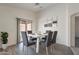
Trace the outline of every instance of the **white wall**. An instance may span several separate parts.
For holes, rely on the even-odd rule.
[[[25,10],[17,8],[15,8],[8,6],[0,6],[0,32],[3,31],[5,31],[9,33],[8,42],[8,46],[11,45],[16,44],[17,36],[17,31],[16,33],[17,29],[16,31],[17,28],[16,17],[20,17],[26,19],[32,20],[33,21],[32,25],[33,23],[33,28],[32,26],[33,31],[37,31],[36,30],[35,26],[36,28],[35,23],[36,23],[35,20],[36,20],[35,17],[36,17],[34,13],[30,11]]]
[[[72,15],[76,13],[79,13],[79,3],[71,3],[73,4],[69,4],[69,13],[68,11],[69,15]]]
[[[33,28],[32,26],[34,32],[39,31],[46,32],[44,30],[50,29],[53,30],[53,26],[52,28],[44,28],[44,24],[47,23],[47,19],[49,22],[50,20],[53,16],[58,16],[58,22],[56,30],[57,29],[58,30],[57,43],[63,44],[69,46],[70,46],[71,43],[70,42],[71,36],[74,36],[75,38],[75,35],[70,35],[76,33],[70,30],[72,30],[71,27],[71,23],[73,22],[74,24],[74,19],[72,22],[71,20],[71,16],[72,16],[77,13],[78,15],[79,11],[79,4],[59,4],[55,6],[52,6],[40,12],[36,13],[34,13],[30,11],[22,9],[12,7],[8,6],[0,6],[0,31],[7,31],[9,34],[9,41],[8,45],[11,45],[16,43],[16,35],[17,37],[16,32],[16,17],[20,17],[26,19],[33,20],[33,26],[32,24]],[[74,28],[73,25],[72,28]]]
[[[53,30],[53,26],[52,28],[44,28],[44,24],[47,23],[47,19],[49,19],[50,20],[52,16],[58,16],[57,30],[58,30],[57,43],[67,45],[67,47],[69,43],[68,42],[68,34],[67,36],[68,32],[67,34],[68,30],[68,27],[67,29],[68,25],[67,26],[68,22],[68,14],[67,5],[65,4],[59,4],[54,7],[50,7],[41,12],[38,13],[38,31],[46,32],[44,31],[48,29],[49,29]],[[52,20],[53,20],[53,19],[52,18]]]

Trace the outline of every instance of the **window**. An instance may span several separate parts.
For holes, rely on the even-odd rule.
[[[25,31],[25,24],[20,24],[20,31]]]
[[[27,31],[31,31],[32,29],[32,23],[28,23],[27,26]]]

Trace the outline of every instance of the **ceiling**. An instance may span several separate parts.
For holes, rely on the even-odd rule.
[[[9,6],[16,7],[29,10],[36,12],[38,12],[48,7],[53,6],[57,3],[2,3],[4,4],[0,4],[1,5],[5,5]]]

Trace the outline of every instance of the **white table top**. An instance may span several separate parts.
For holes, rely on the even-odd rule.
[[[39,43],[41,40],[41,38],[47,36],[49,34],[28,34],[28,37],[32,37],[37,38],[36,45],[36,53],[40,52],[39,51]]]
[[[47,34],[28,34],[28,36],[33,37],[37,37],[35,38],[43,36],[47,36]]]

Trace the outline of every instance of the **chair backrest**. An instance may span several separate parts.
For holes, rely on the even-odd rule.
[[[45,45],[46,43],[46,47],[50,46],[52,43],[51,44],[52,36],[53,32],[51,31],[49,31],[48,34],[46,41]]]
[[[22,35],[23,43],[26,47],[28,44],[28,40],[27,33],[23,31],[21,33]]]
[[[46,33],[48,33],[52,30],[46,30]]]
[[[32,31],[28,31],[28,34],[32,34]]]
[[[52,38],[52,44],[56,43],[57,34],[57,30],[56,32],[55,30]]]

